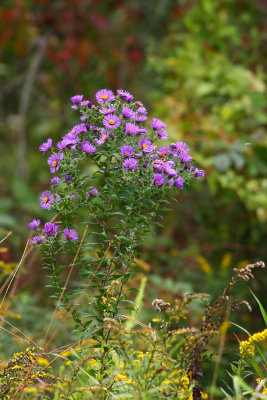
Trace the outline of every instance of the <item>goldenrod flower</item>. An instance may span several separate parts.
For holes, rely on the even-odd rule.
[[[243,359],[246,356],[254,357],[255,348],[254,344],[250,341],[252,340],[248,340],[246,341],[241,341],[239,345],[239,349],[240,355]]]

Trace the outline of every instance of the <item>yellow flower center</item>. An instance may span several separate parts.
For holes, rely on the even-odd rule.
[[[53,167],[56,167],[57,165],[57,161],[53,161],[52,164]]]
[[[179,149],[182,153],[183,149],[183,148],[179,148]]]
[[[125,155],[128,156],[129,154],[129,152],[125,152]]]
[[[68,234],[67,237],[68,239],[72,239],[72,235],[70,234]]]
[[[146,143],[142,144],[142,148],[144,148],[144,149],[148,146],[145,144]]]
[[[106,140],[106,136],[105,134],[102,138],[102,140]]]
[[[163,151],[162,153],[163,155],[166,154],[166,151]]]
[[[105,100],[108,98],[108,95],[104,94],[103,96],[102,94],[102,99]]]
[[[49,200],[49,198],[47,197],[46,198],[45,196],[44,201],[46,204]]]
[[[114,125],[115,121],[114,123],[114,120],[110,119],[112,120],[109,120],[109,124],[112,125]]]

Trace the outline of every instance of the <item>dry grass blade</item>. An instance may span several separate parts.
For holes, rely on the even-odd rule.
[[[29,238],[28,238],[23,254],[20,261],[11,277],[10,281],[6,290],[3,298],[0,305],[0,312],[2,309],[2,307],[8,292],[11,285],[20,267],[25,259],[29,253],[26,252],[29,242]]]
[[[0,240],[0,244],[6,240],[13,232],[11,231],[9,231],[6,236],[2,239]]]

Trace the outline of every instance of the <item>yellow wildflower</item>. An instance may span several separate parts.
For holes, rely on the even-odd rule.
[[[171,382],[171,380],[170,379],[166,379],[161,383],[165,386],[166,386],[170,384]]]
[[[71,350],[68,350],[64,352],[60,355],[63,357],[66,357],[70,355],[71,354],[72,354]]]
[[[98,364],[96,359],[90,359],[88,362],[89,365],[93,367],[97,367]]]
[[[248,340],[240,342],[239,349],[241,357],[243,357],[248,356],[253,357],[255,352],[255,347],[254,343],[257,343],[265,341],[267,338],[267,329],[266,329],[262,331],[254,334]]]
[[[267,329],[264,330],[253,335],[252,336],[253,341],[256,342],[261,342],[267,339]]]
[[[239,345],[239,349],[240,355],[243,359],[246,356],[254,357],[255,348],[254,344],[250,341],[252,340],[248,340],[246,341],[241,341]]]
[[[125,373],[123,374],[119,374],[121,373],[117,374],[114,378],[115,381],[123,380],[128,378],[126,374]]]
[[[182,376],[181,380],[181,384],[185,387],[188,387],[189,383],[189,379],[187,375],[183,375],[185,376]]]
[[[24,388],[24,392],[29,393],[36,393],[37,392],[37,388],[33,387],[27,387],[29,388]]]
[[[43,358],[39,358],[37,361],[38,364],[42,366],[45,366],[49,364],[49,361],[47,359]]]

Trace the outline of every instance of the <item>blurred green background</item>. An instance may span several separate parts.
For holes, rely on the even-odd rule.
[[[3,282],[21,256],[29,233],[28,222],[34,218],[47,218],[46,214],[39,206],[39,194],[49,186],[49,173],[45,159],[38,150],[39,145],[50,137],[57,141],[74,124],[79,123],[78,114],[71,111],[69,97],[78,93],[92,99],[97,90],[103,88],[128,90],[149,109],[150,114],[167,122],[170,141],[185,140],[190,147],[197,165],[205,170],[205,179],[197,182],[178,196],[164,216],[164,228],[156,227],[157,235],[149,234],[141,252],[141,260],[148,276],[143,318],[150,318],[151,300],[157,296],[171,300],[187,291],[204,291],[216,297],[227,283],[234,267],[243,267],[248,263],[266,259],[267,185],[266,87],[267,67],[267,3],[263,0],[104,0],[2,0],[0,7],[0,125],[1,139],[0,162],[1,173],[0,226],[0,238],[12,230],[0,253],[0,271]],[[38,255],[24,264],[24,269],[11,294],[19,296],[20,302],[14,302],[10,318],[23,330],[37,336],[42,332],[42,324],[36,316],[40,313],[47,316],[54,305],[45,286],[45,277]],[[245,282],[235,290],[236,296],[249,301],[254,307],[250,314],[245,310],[233,318],[253,333],[263,327],[262,319]],[[267,302],[264,290],[264,271],[259,271],[249,285],[266,307]],[[229,352],[236,339],[230,332],[227,344]],[[192,316],[192,322],[202,312],[197,307]],[[8,338],[3,339],[9,343],[8,351],[13,350]],[[3,344],[0,352],[7,352]]]

